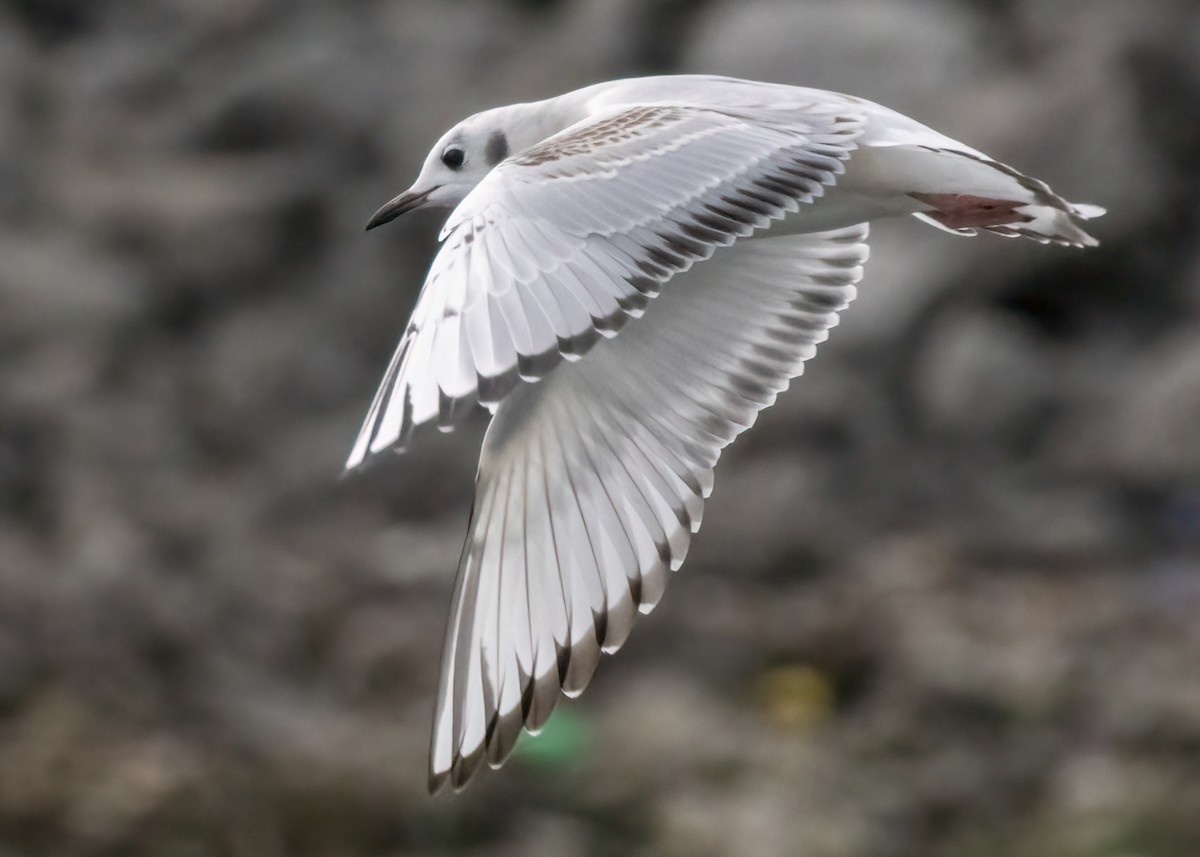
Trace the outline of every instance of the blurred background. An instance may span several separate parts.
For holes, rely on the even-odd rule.
[[[1200,8],[1193,0],[980,0],[540,0],[353,0],[6,0],[0,4],[0,855],[275,856],[296,855],[755,855],[759,857],[1186,857],[1200,852]],[[842,90],[883,102],[1049,182],[1065,196],[1111,209],[1093,228],[1104,246],[1088,253],[994,238],[957,239],[911,221],[879,223],[861,296],[803,378],[723,459],[703,531],[662,604],[518,758],[455,797],[425,795],[425,765],[439,650],[469,505],[482,420],[341,481],[339,468],[404,324],[436,243],[437,217],[416,216],[364,235],[368,215],[410,183],[439,133],[470,113],[611,78],[678,71],[713,72]]]

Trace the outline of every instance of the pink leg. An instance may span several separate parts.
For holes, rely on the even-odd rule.
[[[1026,204],[1018,201],[996,199],[964,194],[945,193],[941,194],[911,193],[911,197],[934,208],[924,214],[952,229],[979,227],[983,228],[1008,224],[1029,222],[1034,218],[1016,211],[1017,207]]]

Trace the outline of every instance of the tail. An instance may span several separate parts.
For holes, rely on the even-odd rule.
[[[907,144],[871,147],[870,151],[879,175],[887,175],[895,191],[903,193],[915,201],[917,219],[958,235],[973,235],[980,229],[1007,237],[1024,236],[1041,242],[1080,247],[1096,247],[1099,242],[1084,229],[1085,221],[1105,214],[1105,209],[1094,205],[1069,203],[1040,181],[973,150]]]

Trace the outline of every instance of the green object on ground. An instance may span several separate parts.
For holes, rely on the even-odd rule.
[[[552,715],[538,735],[523,734],[516,748],[516,755],[523,760],[535,764],[555,767],[565,765],[578,758],[585,752],[587,744],[587,731],[585,721],[579,716],[563,710],[558,710]]]

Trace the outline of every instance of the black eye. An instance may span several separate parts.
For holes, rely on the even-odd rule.
[[[451,145],[444,150],[441,157],[442,163],[449,168],[456,170],[463,165],[465,158],[465,153],[462,147],[455,145]]]

